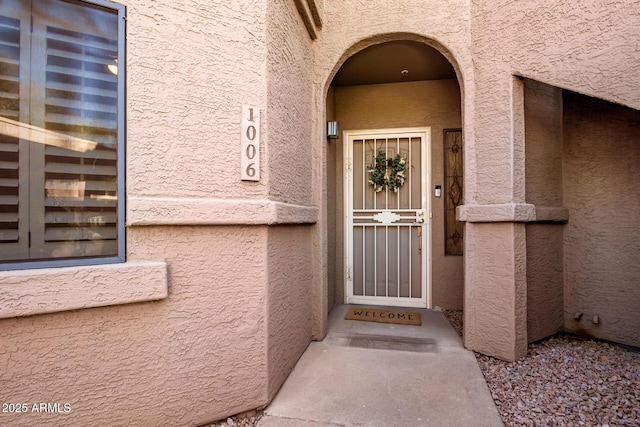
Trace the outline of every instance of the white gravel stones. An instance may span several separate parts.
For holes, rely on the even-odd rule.
[[[529,345],[527,356],[522,360],[511,363],[476,353],[477,359],[503,421],[508,426],[640,426],[640,354],[611,344],[565,335],[562,335]],[[462,313],[444,310],[445,314],[456,330],[461,334],[462,324]]]

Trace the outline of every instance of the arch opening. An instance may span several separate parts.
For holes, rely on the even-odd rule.
[[[430,131],[430,146],[428,150],[428,167],[419,172],[426,177],[422,185],[428,208],[427,217],[430,224],[427,252],[428,268],[420,274],[429,275],[428,307],[462,310],[464,281],[463,262],[463,226],[455,220],[455,207],[452,201],[461,205],[463,184],[462,135],[463,128],[461,74],[451,54],[436,42],[413,34],[400,35],[383,35],[362,41],[348,49],[335,67],[326,87],[326,120],[339,122],[340,133],[338,138],[328,141],[326,153],[327,225],[328,309],[349,301],[348,281],[354,281],[354,268],[362,269],[362,261],[356,266],[349,257],[357,259],[378,258],[379,251],[396,250],[398,270],[407,254],[397,249],[400,243],[393,244],[394,237],[383,239],[389,247],[354,256],[354,251],[362,251],[374,241],[359,234],[362,244],[349,244],[348,234],[355,231],[346,219],[353,213],[349,206],[351,188],[345,185],[349,161],[344,138],[344,131],[426,128]],[[385,268],[376,267],[375,276],[396,276],[399,290],[402,281],[401,276],[386,261]],[[358,161],[363,162],[360,171],[365,171],[376,161],[365,153]],[[368,191],[367,174],[363,172],[360,182],[364,192]],[[361,274],[362,294],[368,280],[366,272]],[[459,251],[450,251],[454,239]],[[393,210],[387,206],[382,210]]]

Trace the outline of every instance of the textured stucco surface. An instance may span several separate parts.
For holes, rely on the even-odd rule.
[[[513,89],[510,76],[514,73],[556,86],[639,108],[640,71],[636,65],[640,54],[637,48],[637,29],[640,24],[640,9],[622,1],[586,1],[577,5],[571,1],[542,1],[525,3],[507,1],[472,0],[471,32],[476,81],[483,83],[476,86],[474,115],[476,142],[478,146],[475,171],[477,181],[469,194],[470,200],[479,203],[502,203],[509,202],[520,177],[510,177],[512,126],[511,102]]]
[[[312,98],[312,59],[310,43],[304,27],[300,25],[296,10],[287,2],[278,1],[270,3],[268,18],[267,99],[268,126],[266,132],[268,142],[264,161],[269,171],[269,199],[299,205],[309,205],[312,201],[310,189],[312,184],[311,152]]]
[[[527,79],[524,82],[525,158],[525,178],[526,202],[535,206],[554,207],[562,207],[562,90],[558,88]]]
[[[313,190],[315,169],[312,146],[313,62],[311,42],[300,15],[292,3],[288,1],[269,2],[268,16],[267,99],[268,118],[266,160],[269,171],[269,199],[289,204],[308,206],[319,205]],[[291,227],[270,229],[270,242],[279,242],[268,245],[269,259],[269,283],[270,297],[268,301],[270,328],[276,331],[269,334],[269,398],[273,397],[312,337],[320,339],[324,336],[323,323],[326,323],[326,286],[323,279],[323,268],[312,255],[312,247],[318,253],[321,249],[321,227],[310,228],[302,226],[299,230]],[[289,230],[291,241],[287,243],[285,230]],[[316,214],[313,222],[320,220]]]
[[[523,106],[526,91],[521,80],[512,76],[517,75],[635,107],[640,99],[640,73],[636,65],[640,54],[637,49],[635,30],[640,23],[640,9],[621,1],[602,2],[590,1],[578,4],[568,1],[522,2],[473,0],[471,4],[471,44],[475,82],[472,105],[464,114],[466,134],[465,195],[466,210],[473,209],[473,205],[490,206],[479,210],[488,214],[466,229],[466,255],[478,249],[485,253],[486,239],[505,239],[501,246],[508,251],[512,240],[517,247],[524,245],[526,233],[516,233],[491,234],[492,205],[518,204],[525,201],[526,163],[522,154],[524,117]],[[519,314],[526,311],[526,300],[513,299],[520,294],[519,287],[526,283],[527,269],[519,266],[502,279],[510,284],[511,292],[493,295],[499,299],[487,305],[484,300],[475,300],[476,291],[499,287],[484,262],[467,263],[465,267],[465,308],[468,312],[465,324],[465,338],[467,346],[482,351],[488,347],[478,346],[480,342],[498,342],[502,324],[480,330],[472,325],[475,321],[486,322],[468,314],[481,312],[483,317],[509,322],[508,331],[522,331]],[[546,188],[538,183],[535,188],[530,187],[527,192],[533,195],[545,193]],[[496,345],[487,352],[509,359],[508,351],[495,353]],[[516,354],[521,354],[526,346],[521,340]],[[520,259],[514,255],[513,260],[525,263],[526,257]],[[511,313],[505,318],[499,311]],[[542,209],[547,215],[554,210]],[[550,126],[558,126],[556,120]],[[513,239],[524,241],[517,244]]]
[[[3,402],[69,402],[73,410],[67,414],[49,414],[47,420],[53,425],[118,425],[141,426],[164,425],[198,425],[229,414],[251,409],[267,402],[267,376],[265,307],[267,270],[267,227],[153,227],[135,228],[129,231],[130,259],[164,259],[168,267],[170,293],[169,298],[155,302],[96,308],[0,320],[0,365],[5,367],[1,376],[0,397]],[[0,414],[0,425],[30,426],[42,424],[43,414]],[[237,251],[229,242],[242,247],[242,252]]]
[[[591,1],[577,5],[569,1],[547,1],[524,4],[506,1],[475,0],[470,2],[374,2],[361,3],[329,1],[325,3],[325,23],[315,45],[315,81],[320,87],[315,97],[324,100],[333,75],[346,58],[369,45],[395,39],[420,40],[439,49],[455,66],[462,89],[463,123],[465,138],[465,204],[460,211],[474,224],[466,229],[466,255],[484,245],[486,239],[504,240],[499,246],[511,251],[508,260],[512,268],[505,268],[501,286],[510,286],[510,292],[497,292],[494,297],[503,299],[486,306],[483,300],[474,299],[475,290],[469,288],[492,289],[495,280],[482,262],[465,264],[465,310],[500,320],[505,307],[514,309],[506,318],[508,331],[522,331],[526,320],[526,298],[513,299],[526,290],[526,234],[518,227],[507,228],[508,232],[492,233],[496,222],[567,221],[569,217],[566,207],[538,198],[535,193],[548,195],[544,176],[526,190],[525,84],[517,75],[636,107],[640,94],[640,72],[636,66],[639,54],[635,45],[635,30],[639,25],[640,11],[621,1],[603,2]],[[484,332],[490,341],[500,341],[501,325],[488,325]],[[472,337],[473,329],[465,332],[468,347],[483,340],[486,336]],[[520,348],[514,353],[521,354],[527,342],[518,336]],[[517,257],[513,252],[513,246],[523,249]],[[527,190],[535,200],[527,204]],[[514,351],[507,350],[504,357],[513,357]],[[333,158],[324,151],[321,159]],[[318,117],[325,117],[325,111],[317,111]]]
[[[329,166],[326,174],[326,201],[325,205],[326,207],[327,253],[326,257],[327,269],[327,285],[328,313],[335,304],[338,304],[337,289],[340,285],[338,282],[343,280],[341,274],[342,268],[338,268],[337,262],[344,259],[343,251],[338,252],[343,245],[344,235],[338,232],[338,224],[344,221],[337,211],[338,204],[342,199],[338,199],[338,191],[342,191],[338,187],[339,180],[337,178],[336,169],[338,164],[338,159],[342,159],[343,150],[338,139],[332,139],[327,141],[326,150],[326,164]],[[326,117],[327,121],[336,121],[335,89],[332,85],[327,92],[326,103]],[[338,301],[344,301],[344,295],[342,295]]]
[[[318,208],[311,206],[303,206],[262,199],[225,199],[158,197],[132,197],[128,198],[128,210],[127,221],[128,225],[234,225],[250,224],[259,225],[284,224],[305,224],[318,222]]]
[[[529,342],[540,340],[564,330],[564,288],[563,265],[563,225],[539,223],[526,224],[527,300],[527,338]]]
[[[318,249],[319,231],[312,224],[318,221],[318,205],[312,175],[318,172],[312,161],[312,58],[309,39],[292,2],[236,1],[225,2],[187,1],[144,2],[134,0],[122,2],[127,6],[127,263],[161,264],[166,279],[162,301],[94,308],[0,320],[0,365],[7,367],[0,377],[1,402],[70,402],[72,410],[70,414],[50,414],[46,420],[49,425],[128,425],[133,426],[198,425],[266,405],[311,338],[311,322],[320,319],[311,308],[312,286],[321,267],[311,249]],[[261,182],[240,182],[241,106],[250,105],[261,109]],[[139,286],[120,271],[109,277],[111,293],[118,297],[142,294],[150,285]],[[17,417],[0,413],[0,425],[42,425],[42,415],[30,414]],[[82,291],[82,281],[74,279],[75,268],[70,275],[52,274],[50,288],[63,297],[56,284],[68,279],[76,290]],[[138,280],[153,282],[158,274],[140,269],[134,271]],[[271,233],[269,225],[290,224]],[[131,302],[113,298],[107,303]],[[33,272],[28,285],[36,285]]]
[[[352,55],[369,46],[393,40],[412,40],[425,43],[439,50],[455,67],[462,97],[462,122],[464,129],[466,158],[474,158],[473,140],[474,136],[473,116],[465,112],[473,110],[474,87],[475,83],[470,41],[471,31],[471,4],[467,1],[413,1],[391,2],[379,0],[363,3],[325,0],[323,28],[314,44],[314,78],[315,116],[322,126],[314,128],[314,135],[317,142],[314,161],[322,165],[318,175],[324,185],[333,181],[330,160],[340,164],[334,149],[324,141],[324,124],[327,118],[326,100],[333,77],[343,63]],[[325,237],[325,249],[327,243],[334,243],[336,250],[336,268],[335,281],[341,281],[340,266],[343,254],[339,253],[344,236],[340,234],[329,238]],[[326,212],[331,203],[327,201],[327,193],[332,191],[320,186],[316,191],[322,212]],[[326,250],[316,262],[331,268]],[[465,179],[473,175],[473,169],[468,171],[467,166],[473,167],[474,163],[465,161]],[[335,300],[340,300],[342,287],[337,286]],[[335,217],[336,228],[341,225],[342,217]],[[322,229],[327,230],[326,222],[321,221]],[[340,201],[340,193],[335,196]]]
[[[268,366],[269,378],[268,393],[269,399],[273,398],[311,341],[313,300],[312,295],[312,271],[309,267],[312,261],[312,227],[279,226],[268,228],[268,260],[269,261],[267,299],[268,355]]]
[[[431,130],[431,186],[440,185],[444,188],[444,168],[443,135],[444,129],[461,128],[460,88],[456,80],[441,80],[377,85],[366,85],[335,88],[336,116],[342,130],[375,129],[429,126]],[[444,197],[436,198],[431,187],[427,192],[430,198],[433,213],[431,243],[432,304],[443,308],[462,309],[463,271],[463,257],[444,256]],[[335,174],[336,218],[344,218],[343,202],[344,198],[344,176],[343,143],[341,134],[340,138],[330,144],[335,156],[334,168],[331,172]],[[335,276],[336,302],[344,303],[344,236],[344,219],[335,225],[336,257]]]
[[[313,77],[314,63],[314,54],[310,36],[305,26],[304,17],[312,19],[314,28],[318,30],[322,22],[322,1],[304,0],[300,2],[306,11],[301,14],[291,1],[269,2],[267,32],[268,37],[267,66],[267,103],[269,124],[266,135],[269,141],[266,153],[270,177],[268,193],[269,199],[288,204],[310,206],[319,211],[316,220],[320,225],[314,228],[309,237],[313,255],[307,268],[311,282],[310,292],[306,297],[311,299],[313,308],[306,314],[312,321],[311,333],[314,339],[322,339],[326,333],[328,306],[327,292],[326,245],[326,229],[321,226],[326,223],[326,210],[322,209],[324,194],[324,174],[325,168],[318,144],[322,137],[316,135],[324,129],[323,122],[316,120],[313,108],[315,102]],[[308,330],[302,326],[297,330],[300,339],[305,340]],[[279,376],[274,382],[282,381]]]
[[[166,264],[168,298],[155,301],[0,319],[0,397],[3,402],[70,402],[72,413],[46,415],[49,425],[198,425],[267,404],[310,338],[322,338],[326,327],[328,281],[331,264],[329,230],[336,230],[342,219],[331,215],[330,188],[340,181],[331,176],[341,152],[325,140],[325,120],[332,114],[325,101],[334,74],[349,56],[373,44],[399,39],[421,41],[439,49],[455,66],[462,94],[462,122],[465,138],[465,206],[467,216],[464,276],[465,339],[467,347],[510,360],[523,354],[527,338],[527,262],[538,265],[557,280],[557,263],[545,264],[559,252],[555,227],[565,227],[563,239],[564,308],[566,329],[637,345],[639,295],[637,198],[638,144],[637,111],[574,100],[565,110],[562,178],[564,206],[550,196],[557,181],[557,169],[526,166],[526,121],[527,85],[517,75],[640,109],[640,72],[637,40],[640,16],[638,1],[555,1],[423,0],[350,2],[330,0],[315,3],[323,14],[317,40],[312,43],[293,1],[233,0],[219,3],[200,0],[155,2],[124,0],[127,11],[127,131],[128,261]],[[242,104],[262,109],[261,182],[240,182],[240,120]],[[0,425],[29,426],[43,424],[43,415],[23,414],[19,417],[0,413]],[[566,226],[518,223],[518,221],[569,221]],[[572,324],[574,311],[584,313],[580,321]],[[545,151],[545,142],[529,145]],[[599,315],[599,325],[587,320]],[[527,170],[541,171],[527,178]]]
[[[526,202],[535,206],[537,220],[548,218],[539,218],[539,212],[544,209],[563,209],[562,193],[562,90],[557,88],[526,79],[524,85],[525,162],[526,167],[525,176]],[[527,328],[528,341],[533,342],[564,330],[564,315],[563,238],[564,222],[554,222],[526,224]]]
[[[86,308],[156,300],[166,298],[168,293],[167,268],[165,262],[129,262],[124,263],[78,267],[11,271],[0,272],[0,318],[6,318]]]
[[[640,112],[605,102],[565,92],[564,155],[563,167],[565,203],[571,213],[564,236],[565,304],[565,325],[568,330],[640,347],[640,264],[637,257],[640,252],[640,194],[637,187],[640,180]],[[574,319],[575,313],[583,313],[578,320]],[[598,316],[599,323],[593,323],[593,316]]]
[[[267,3],[259,0],[218,2],[200,0],[152,2],[134,0],[124,2],[127,7],[127,100],[128,104],[127,159],[137,159],[128,163],[127,187],[128,195],[202,197],[237,198],[266,197],[269,171],[264,160],[261,169],[262,181],[255,183],[240,182],[240,133],[241,107],[246,104],[263,109],[267,108],[267,36],[266,31]],[[262,131],[266,129],[269,118],[262,116]]]
[[[465,276],[465,306],[464,310],[465,336],[465,346],[483,353],[508,360],[515,360],[525,355],[527,342],[526,305],[526,292],[525,265],[526,252],[525,241],[525,225],[514,223],[493,223],[485,224],[467,223],[465,231],[469,230],[471,238],[466,240],[465,268],[477,274]]]

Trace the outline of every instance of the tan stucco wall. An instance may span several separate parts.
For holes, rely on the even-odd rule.
[[[475,86],[471,108],[465,110],[466,153],[465,174],[465,206],[460,212],[469,222],[465,231],[466,255],[473,251],[482,260],[490,260],[493,255],[487,251],[497,245],[514,252],[523,245],[513,240],[526,239],[526,233],[520,233],[518,226],[497,234],[492,221],[529,221],[536,218],[535,207],[526,203],[523,92],[522,82],[512,76],[520,75],[558,87],[565,88],[639,108],[640,74],[636,66],[638,57],[635,33],[640,21],[637,3],[587,1],[577,6],[571,1],[522,2],[473,0],[471,4],[471,41]],[[498,325],[507,324],[517,337],[527,335],[526,269],[509,261],[512,267],[502,269],[499,276],[489,273],[485,262],[465,263],[465,323],[470,327],[465,332],[466,345],[506,359],[515,359],[526,354],[526,339],[515,346],[511,340],[504,341],[497,338]],[[485,316],[495,319],[492,325],[476,316]],[[498,304],[484,305],[487,300],[501,300]],[[494,344],[476,347],[481,342]],[[512,289],[507,294],[500,289]]]
[[[71,413],[45,415],[49,425],[197,425],[226,414],[246,410],[260,403],[266,403],[267,367],[265,339],[267,331],[265,312],[267,258],[264,250],[268,237],[266,227],[147,227],[129,231],[130,259],[164,259],[169,266],[170,294],[167,299],[155,302],[86,309],[2,320],[0,326],[2,378],[1,397],[6,402],[58,402],[71,404]],[[42,425],[43,414],[33,413],[20,415],[1,413],[1,425],[24,426]],[[242,254],[228,245],[231,240],[244,248]]]
[[[269,375],[268,398],[273,398],[310,342],[312,334],[313,306],[312,290],[313,272],[310,267],[312,263],[312,228],[296,226],[278,226],[268,228],[268,289],[266,302],[268,329],[268,371]]]
[[[563,154],[564,200],[571,213],[564,235],[565,305],[565,323],[567,330],[640,347],[640,265],[637,260],[640,249],[640,195],[637,186],[640,181],[640,111],[565,92],[564,103],[564,150]],[[599,323],[593,323],[593,316],[598,316]],[[575,313],[582,314],[578,320],[574,318]]]
[[[525,264],[526,256],[525,225],[521,223],[500,222],[468,223],[465,229],[465,239],[470,233],[474,238],[465,242],[465,266],[467,275],[465,279],[464,336],[466,346],[477,351],[505,359],[518,359],[521,355],[521,349],[527,345],[526,322],[526,291]],[[492,282],[493,286],[487,286],[485,282]],[[475,273],[469,277],[469,272]],[[512,277],[511,281],[506,279]]]
[[[127,159],[139,159],[128,163],[127,189],[129,195],[233,198],[267,196],[270,170],[263,168],[264,179],[257,183],[248,184],[239,180],[240,161],[239,146],[240,108],[245,104],[265,109],[267,105],[267,3],[260,1],[229,0],[225,5],[204,1],[186,3],[178,1],[153,2],[130,0],[124,2],[127,7],[127,113]],[[263,117],[262,125],[266,125],[267,118]]]
[[[312,337],[313,322],[321,323],[311,306],[321,296],[314,296],[318,265],[313,251],[321,244],[318,219],[312,148],[312,56],[309,39],[292,2],[240,1],[149,2],[129,0],[123,2],[127,7],[127,262],[161,267],[160,273],[147,276],[146,280],[164,280],[164,292],[156,302],[120,305],[96,308],[0,320],[0,365],[6,367],[0,377],[0,399],[4,402],[71,402],[70,414],[50,414],[45,421],[51,425],[126,425],[130,426],[199,425],[268,404]],[[261,182],[240,181],[241,106],[250,105],[261,109]],[[42,414],[0,415],[0,425],[30,426],[43,424]],[[118,276],[131,288],[144,279],[134,273]],[[80,282],[87,278],[72,270],[63,277]]]
[[[268,126],[265,137],[269,142],[266,147],[266,155],[263,163],[268,169],[269,199],[299,205],[311,205],[313,193],[308,190],[312,187],[313,168],[311,166],[312,153],[311,149],[312,109],[312,59],[307,32],[300,22],[296,11],[289,2],[270,2],[267,27],[268,35],[267,69],[268,73],[266,100]]]
[[[525,178],[526,202],[535,206],[537,210],[544,208],[563,208],[562,175],[562,90],[554,87],[530,80],[524,80],[525,164]],[[526,273],[527,295],[527,329],[528,341],[533,342],[564,330],[564,313],[563,298],[564,288],[563,265],[563,236],[564,222],[540,222],[526,224]]]
[[[324,336],[328,308],[329,194],[331,149],[323,134],[327,114],[326,95],[335,73],[350,55],[373,44],[396,39],[423,41],[439,49],[455,66],[462,91],[462,124],[465,136],[465,259],[465,342],[468,347],[511,360],[524,354],[527,340],[527,247],[541,249],[523,223],[535,218],[535,209],[527,201],[526,176],[525,92],[518,75],[640,109],[640,75],[636,39],[640,21],[638,2],[562,1],[523,2],[476,0],[374,0],[363,2],[324,0],[322,26],[312,43],[291,1],[233,0],[227,2],[126,0],[127,12],[127,260],[160,263],[164,269],[158,280],[168,280],[168,297],[157,301],[0,319],[1,401],[72,403],[70,414],[50,414],[46,421],[53,425],[197,425],[267,404],[309,339]],[[636,219],[637,126],[613,120],[605,108],[590,106],[585,121],[575,108],[565,111],[563,167],[563,203],[572,213],[564,235],[565,321],[568,328],[636,344],[638,293]],[[258,184],[240,181],[240,118],[242,104],[262,109],[262,179]],[[0,424],[32,426],[43,423],[38,414],[0,415]],[[575,311],[600,315],[600,325],[570,324]],[[615,116],[637,120],[637,114],[617,111]]]
[[[526,225],[526,253],[527,271],[526,275],[527,285],[527,341],[533,342],[555,334],[564,330],[564,293],[563,260],[563,226],[558,224],[532,223]]]
[[[335,88],[336,110],[336,118],[343,130],[358,130],[412,127],[431,127],[431,186],[440,185],[444,188],[444,171],[443,134],[444,129],[461,128],[460,88],[456,80],[441,80],[377,85],[366,85]],[[432,223],[432,305],[444,308],[462,309],[463,269],[463,257],[444,255],[444,197],[435,198],[433,188],[429,188],[428,193],[431,198],[433,216]],[[336,215],[341,220],[336,224],[335,233],[336,248],[335,285],[336,303],[344,303],[344,214],[343,206],[344,196],[344,187],[343,143],[342,138],[330,143],[331,155],[336,157],[332,172],[335,177]]]
[[[337,265],[339,259],[342,265],[343,256],[343,250],[338,253],[341,248],[344,238],[343,234],[339,234],[337,228],[341,218],[337,212],[337,208],[339,200],[337,194],[338,189],[337,182],[337,177],[335,172],[339,161],[338,155],[342,156],[342,152],[340,139],[332,139],[327,142],[326,153],[326,163],[327,167],[326,180],[326,206],[327,252],[327,286],[328,310],[330,311],[333,306],[344,301],[343,295],[339,300],[336,296],[336,290],[342,280],[342,267],[339,269]],[[327,121],[336,121],[335,89],[332,85],[328,90],[326,102],[326,115]]]
[[[481,346],[484,352],[508,359],[515,359],[526,354],[527,306],[526,232],[512,223],[540,220],[563,221],[568,217],[564,209],[538,210],[526,200],[525,171],[524,87],[521,80],[512,76],[519,75],[560,87],[638,107],[640,76],[636,67],[635,30],[640,24],[638,9],[622,1],[606,2],[589,1],[577,7],[572,1],[519,2],[474,0],[470,2],[394,2],[372,1],[367,3],[326,1],[324,25],[315,44],[315,68],[316,98],[323,101],[332,77],[346,58],[369,45],[395,39],[421,40],[441,50],[456,66],[463,93],[463,123],[465,135],[465,205],[460,211],[461,218],[469,222],[465,231],[465,254],[474,252],[479,260],[492,260],[496,246],[509,251],[505,266],[489,274],[485,262],[465,263],[466,343],[471,347],[481,342],[496,344]],[[505,324],[514,339],[502,340],[498,335]],[[318,102],[316,115],[325,119],[324,102]],[[506,223],[496,232],[496,222]],[[478,316],[492,318],[493,322],[486,322]],[[324,147],[322,160],[329,158]]]
[[[473,112],[476,122],[476,144],[483,149],[477,151],[477,182],[470,178],[467,182],[475,188],[469,193],[477,195],[477,203],[508,203],[520,197],[520,178],[510,176],[510,158],[512,90],[511,75],[520,75],[555,86],[640,108],[640,74],[634,61],[629,59],[638,57],[636,42],[640,15],[639,9],[624,1],[601,2],[594,0],[583,2],[577,7],[574,1],[541,1],[524,3],[505,0],[472,0],[471,36],[476,81],[483,83],[477,85],[476,104]]]
[[[309,37],[297,11],[290,2],[269,2],[267,27],[268,41],[267,64],[267,109],[266,154],[264,162],[269,170],[269,199],[297,206],[310,206],[315,204],[313,189],[313,175],[311,134],[312,130],[312,59]],[[319,282],[314,287],[314,279],[319,276],[320,266],[314,266],[313,250],[320,238],[319,229],[309,226],[283,225],[269,228],[267,252],[268,256],[268,294],[265,302],[268,315],[268,399],[272,399],[310,342],[315,330],[322,329],[318,325],[326,300],[321,294],[313,294],[321,286]]]

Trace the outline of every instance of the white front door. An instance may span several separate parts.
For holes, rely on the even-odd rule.
[[[348,131],[344,132],[345,184],[345,261],[346,303],[417,307],[430,307],[430,217],[431,210],[428,190],[430,186],[430,128],[411,128],[405,129],[358,131]]]

